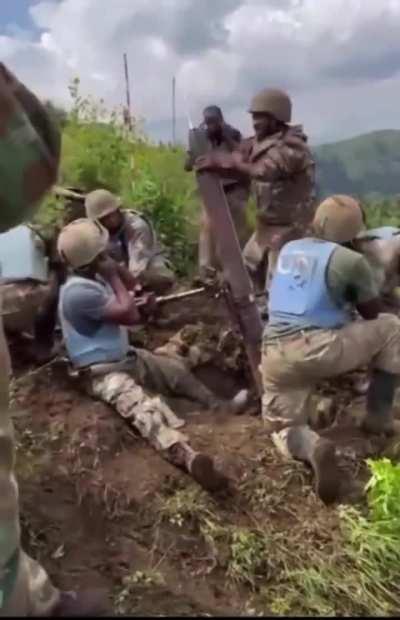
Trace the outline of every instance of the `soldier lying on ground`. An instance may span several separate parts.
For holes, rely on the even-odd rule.
[[[241,133],[229,125],[225,123],[222,112],[218,106],[209,106],[203,110],[204,121],[200,127],[206,134],[209,151],[213,153],[230,153],[239,147],[241,140]],[[250,235],[246,217],[246,208],[250,190],[250,182],[245,179],[233,179],[229,177],[221,180],[241,247],[245,245]],[[215,240],[204,206],[201,215],[199,242],[199,272],[200,280],[206,278],[209,269],[217,269],[219,265]],[[185,165],[185,171],[192,171],[195,163],[196,154],[188,150]]]
[[[106,253],[109,241],[108,232],[97,222],[82,218],[65,227],[59,236],[58,247],[60,255],[72,271],[61,291],[60,302],[60,319],[66,347],[71,364],[82,375],[84,386],[88,393],[110,405],[146,439],[172,463],[190,473],[197,482],[207,490],[216,491],[226,487],[228,480],[215,469],[212,459],[208,456],[197,453],[191,448],[185,435],[178,429],[184,424],[159,397],[152,397],[141,386],[154,392],[186,397],[199,402],[208,408],[216,404],[216,398],[180,361],[153,354],[142,349],[131,349],[128,344],[126,327],[136,324],[141,320],[134,296],[130,295],[119,276],[115,263]],[[230,403],[234,411],[245,404],[247,395],[242,392]]]
[[[256,230],[244,248],[244,257],[248,268],[255,282],[261,290],[269,287],[280,248],[289,240],[301,238],[312,220],[315,207],[315,164],[301,126],[290,126],[292,105],[287,94],[277,90],[267,89],[257,94],[253,99],[250,106],[255,134],[254,139],[246,140],[240,152],[226,153],[212,153],[200,158],[196,163],[196,169],[217,172],[221,177],[232,176],[253,182],[255,190],[257,206]]]
[[[158,242],[156,234],[152,225],[143,215],[131,210],[123,210],[121,201],[111,193],[100,188],[88,194],[85,201],[86,215],[91,221],[98,221],[109,231],[109,241],[107,250],[110,256],[127,267],[133,276],[141,285],[157,293],[162,293],[172,287],[175,282],[175,276]]]
[[[18,486],[14,475],[15,461],[15,443],[9,405],[9,378],[11,371],[9,352],[4,334],[2,314],[0,312],[0,617],[28,616],[47,617],[68,616],[96,616],[105,610],[96,592],[61,592],[53,586],[42,566],[29,557],[21,548],[20,534]],[[0,63],[0,168],[1,172],[0,195],[0,232],[4,233],[32,216],[45,193],[56,180],[60,154],[60,137],[37,98],[7,70],[5,66]]]
[[[361,428],[367,433],[389,435],[398,430],[393,417],[392,407],[397,379],[400,372],[400,320],[391,314],[381,314],[379,295],[370,266],[365,258],[352,250],[352,243],[363,227],[362,212],[357,202],[348,196],[333,196],[322,203],[317,209],[313,224],[314,237],[288,242],[280,252],[277,269],[271,286],[269,304],[269,321],[265,330],[261,366],[264,390],[263,401],[263,418],[270,429],[275,443],[280,450],[288,456],[308,462],[314,469],[317,493],[326,504],[339,498],[341,487],[341,477],[337,467],[334,444],[315,433],[307,424],[310,419],[310,398],[317,382],[337,376],[367,365],[373,367],[367,395],[367,412]]]

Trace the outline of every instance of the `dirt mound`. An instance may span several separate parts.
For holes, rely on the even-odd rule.
[[[276,453],[259,419],[247,415],[235,417],[223,412],[201,412],[181,401],[175,410],[187,419],[186,430],[194,447],[216,456],[220,466],[235,480],[236,492],[233,497],[217,500],[203,493],[191,479],[166,462],[107,407],[84,396],[60,369],[50,367],[35,375],[22,376],[14,385],[13,395],[18,443],[17,457],[24,545],[31,554],[40,560],[60,587],[73,588],[88,585],[104,585],[110,590],[115,612],[136,615],[242,615],[254,613],[281,614],[363,611],[363,607],[335,601],[330,609],[303,597],[303,582],[299,581],[303,568],[319,564],[321,557],[340,557],[342,542],[337,509],[324,507],[313,494],[311,474],[302,464],[284,462]],[[228,396],[241,386],[243,379],[206,364],[197,369],[198,376],[222,396]],[[360,459],[382,447],[367,445],[358,437],[349,445],[347,430],[342,438],[344,467],[353,476],[363,476]],[[347,390],[336,408],[343,412],[352,400]],[[166,337],[161,337],[153,337],[158,347]]]

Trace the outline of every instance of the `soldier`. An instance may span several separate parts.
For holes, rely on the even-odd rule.
[[[157,293],[163,293],[175,284],[175,276],[159,245],[153,226],[143,215],[133,210],[128,211],[122,210],[121,200],[108,191],[101,188],[88,194],[85,200],[86,215],[91,220],[100,222],[108,231],[110,236],[109,241],[108,252],[116,261],[125,265],[141,285]]]
[[[241,141],[241,133],[236,129],[225,123],[222,112],[218,106],[208,106],[203,112],[204,121],[200,127],[206,132],[208,148],[213,153],[230,153],[239,148]],[[250,190],[250,183],[246,180],[241,179],[223,178],[222,183],[241,247],[245,245],[249,237],[249,230],[246,217],[246,208]],[[208,217],[203,206],[200,225],[199,250],[199,272],[200,280],[206,277],[209,269],[215,269],[219,266],[215,242]],[[185,166],[185,171],[192,171],[195,163],[195,154],[188,150]]]
[[[126,327],[136,324],[141,320],[134,296],[129,294],[119,275],[116,263],[107,254],[109,234],[98,222],[85,219],[80,219],[65,227],[59,236],[58,245],[60,255],[72,271],[61,291],[60,304],[60,317],[63,334],[69,358],[73,368],[83,377],[85,387],[90,394],[110,405],[146,439],[170,461],[190,473],[197,482],[207,490],[216,491],[227,486],[227,479],[215,469],[212,459],[205,455],[196,453],[189,445],[186,437],[178,429],[184,424],[159,397],[151,397],[141,386],[156,393],[163,392],[196,400],[210,408],[216,401],[214,396],[180,361],[151,353],[141,349],[129,349]],[[246,402],[246,395],[242,391],[232,403],[233,409]]]
[[[281,250],[269,297],[269,322],[265,329],[261,367],[264,391],[263,400],[263,417],[278,448],[287,455],[310,463],[314,470],[318,495],[326,503],[334,501],[340,494],[340,474],[337,467],[334,443],[321,438],[308,426],[312,391],[318,381],[335,377],[367,365],[371,366],[371,379],[367,394],[367,412],[361,427],[366,433],[390,435],[398,430],[393,418],[392,407],[397,379],[400,372],[400,320],[393,315],[380,313],[379,295],[370,266],[365,258],[350,247],[364,225],[360,205],[350,197],[337,195],[326,199],[317,209],[313,223],[313,237],[288,242]],[[360,316],[355,319],[355,309]]]
[[[39,363],[44,363],[56,354],[55,341],[55,329],[57,314],[58,291],[63,279],[63,268],[49,254],[46,240],[39,236],[31,226],[21,225],[0,235],[0,262],[2,266],[3,281],[1,287],[4,328],[7,335],[11,335],[19,338],[29,334],[33,334],[33,340],[29,344],[27,351],[33,359]]]
[[[268,260],[267,288],[269,288],[280,248],[288,240],[302,237],[312,219],[314,210],[315,178],[315,164],[301,126],[290,126],[292,111],[291,101],[287,94],[279,90],[265,89],[257,94],[252,100],[249,111],[252,115],[255,137],[243,147],[241,151],[228,154],[212,154],[199,159],[196,165],[198,170],[210,170],[222,175],[235,175],[254,182],[257,206],[257,217],[256,230],[244,249],[245,262],[255,282],[264,289],[265,285],[265,268]]]
[[[354,249],[363,254],[368,261],[374,274],[375,279],[383,301],[388,311],[398,312],[400,305],[400,229],[390,226],[386,226],[378,228],[363,231],[354,242]]]
[[[9,353],[4,335],[3,322],[0,317],[0,616],[87,616],[99,614],[102,607],[93,592],[85,593],[61,592],[53,586],[43,568],[21,549],[17,482],[14,475],[15,445],[9,405],[9,379],[11,368]],[[1,176],[0,195],[0,232],[4,232],[16,226],[32,215],[44,194],[56,180],[60,151],[60,137],[36,97],[7,70],[4,65],[0,63],[0,172]]]

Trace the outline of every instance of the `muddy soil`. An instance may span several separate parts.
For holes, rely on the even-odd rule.
[[[311,474],[302,464],[284,462],[276,453],[259,419],[249,415],[234,417],[222,411],[214,414],[203,412],[187,403],[175,402],[176,411],[187,420],[186,430],[194,447],[216,456],[219,465],[235,480],[236,493],[230,498],[213,499],[202,493],[189,477],[166,462],[107,407],[81,394],[76,385],[57,367],[46,368],[37,374],[27,375],[29,367],[20,354],[13,351],[17,380],[12,391],[18,442],[17,456],[24,546],[33,556],[41,561],[59,587],[67,589],[101,585],[107,588],[115,612],[136,615],[208,615],[221,616],[271,612],[269,604],[281,595],[273,595],[259,608],[256,596],[262,586],[275,592],[286,553],[301,556],[302,545],[325,546],[328,553],[337,546],[337,511],[322,505],[313,493]],[[363,478],[361,459],[368,454],[379,452],[383,446],[366,445],[355,430],[341,431],[335,426],[331,431],[342,444],[345,475]],[[244,545],[261,528],[271,528],[271,546],[264,560],[253,565],[253,573],[248,569],[246,555],[240,556],[231,541]],[[222,396],[228,396],[241,386],[237,376],[228,376],[219,369],[208,365],[198,370],[199,377]],[[146,336],[153,348],[164,342],[174,330],[153,328]],[[338,399],[341,411],[362,409],[362,400],[356,403],[348,391]]]

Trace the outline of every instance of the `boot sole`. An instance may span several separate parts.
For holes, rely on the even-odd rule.
[[[316,479],[316,493],[325,504],[332,504],[338,499],[340,492],[341,472],[339,468],[335,451],[335,447],[333,443],[327,440],[321,439],[317,445],[311,462],[313,467]]]
[[[201,487],[210,492],[217,492],[228,489],[229,485],[229,480],[215,469],[214,464],[211,458],[205,455],[197,455],[191,465],[191,473],[194,479]]]

